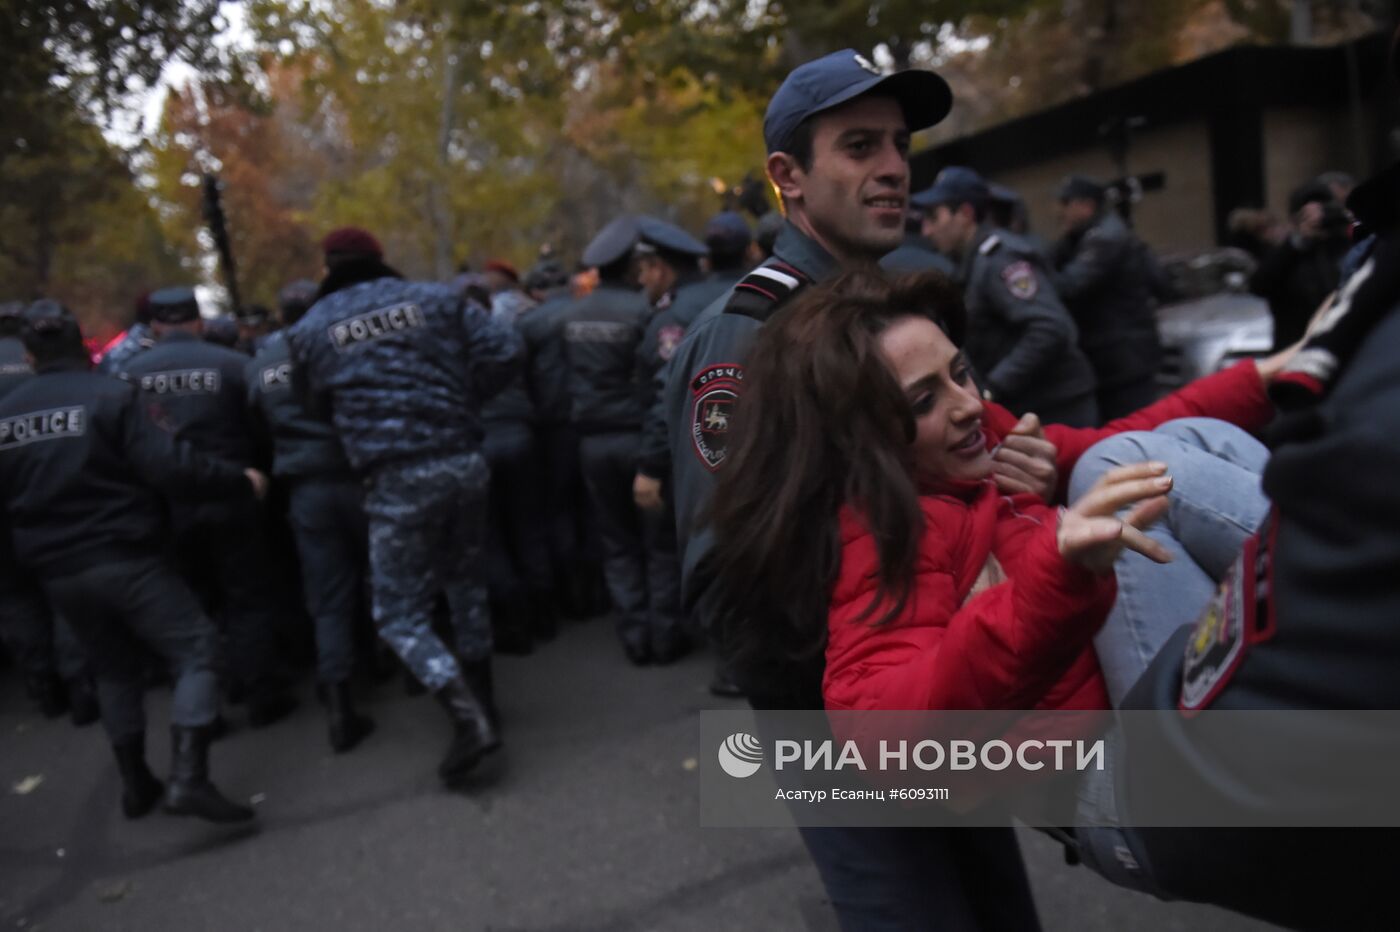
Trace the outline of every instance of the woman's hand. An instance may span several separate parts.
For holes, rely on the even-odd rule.
[[[1173,482],[1164,463],[1144,462],[1118,467],[1107,472],[1075,503],[1062,511],[1057,536],[1059,551],[1066,560],[1099,575],[1109,574],[1117,557],[1124,548],[1138,552],[1159,563],[1171,562],[1171,554],[1161,544],[1145,535],[1142,531],[1164,515],[1168,506],[1167,494]],[[1137,503],[1123,519],[1116,516],[1119,510]]]

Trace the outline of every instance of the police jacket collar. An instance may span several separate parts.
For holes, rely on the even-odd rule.
[[[961,282],[965,283],[969,280],[972,266],[976,258],[983,250],[988,240],[999,231],[989,223],[983,223],[977,230],[973,238],[964,249],[958,263],[958,277]]]
[[[775,257],[799,270],[812,281],[823,281],[836,275],[840,270],[839,263],[821,245],[798,229],[790,222],[785,222],[775,241],[773,252]]]

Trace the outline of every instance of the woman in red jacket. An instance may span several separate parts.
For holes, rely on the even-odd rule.
[[[1128,462],[1105,471],[1067,509],[1056,509],[1032,494],[1002,495],[992,481],[991,451],[1017,423],[1013,414],[981,398],[959,349],[961,299],[944,278],[922,275],[891,282],[875,273],[857,272],[807,292],[763,327],[750,358],[727,467],[722,474],[712,517],[717,539],[713,566],[741,661],[773,658],[824,663],[823,694],[828,709],[1108,709],[1103,673],[1092,642],[1115,603],[1114,561],[1127,549],[1159,563],[1184,557],[1144,531],[1167,512],[1172,481],[1163,462]],[[1143,410],[1099,429],[1044,428],[1054,446],[1062,486],[1080,457],[1096,442],[1125,431],[1146,431],[1180,418],[1215,417],[1252,431],[1272,417],[1263,387],[1282,358],[1246,363],[1201,380]],[[1149,659],[1156,645],[1139,643],[1136,650],[1115,652],[1114,661],[1130,668]],[[1174,625],[1135,631],[1131,640],[1164,640]]]

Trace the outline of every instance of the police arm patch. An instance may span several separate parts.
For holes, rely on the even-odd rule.
[[[692,410],[690,425],[694,452],[707,469],[714,473],[721,467],[727,455],[727,442],[734,408],[741,391],[745,371],[740,364],[727,363],[708,366],[692,379]]]
[[[1018,260],[1007,265],[1000,273],[1009,292],[1014,296],[1022,300],[1031,300],[1038,292],[1038,281],[1033,268],[1027,260]]]

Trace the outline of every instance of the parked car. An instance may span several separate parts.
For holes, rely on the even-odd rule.
[[[1225,367],[1242,358],[1267,356],[1273,346],[1273,323],[1266,300],[1247,292],[1248,281],[1256,263],[1248,253],[1231,247],[1164,259],[1163,268],[1180,299],[1157,308],[1158,330],[1164,350],[1157,381],[1166,392]]]

